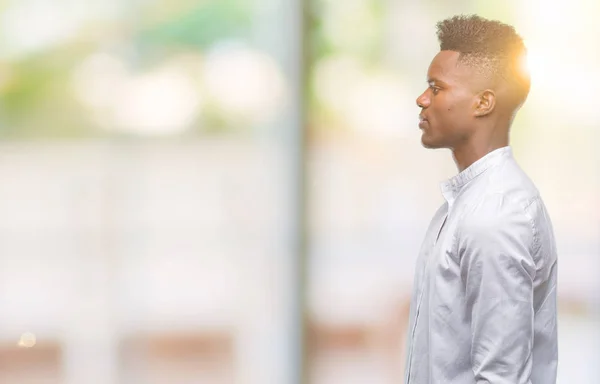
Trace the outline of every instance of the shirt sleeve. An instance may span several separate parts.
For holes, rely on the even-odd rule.
[[[467,315],[470,319],[472,335],[471,364],[477,384],[531,384],[532,354],[534,331],[533,287],[536,269],[531,253],[534,242],[534,228],[522,208],[507,207],[497,203],[492,210],[486,209],[465,220],[459,235],[459,247],[461,278],[464,284],[467,308]]]

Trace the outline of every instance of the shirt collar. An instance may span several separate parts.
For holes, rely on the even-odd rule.
[[[503,159],[512,155],[512,150],[510,146],[506,146],[490,152],[475,162],[463,171],[451,178],[442,182],[440,186],[442,194],[450,206],[451,206],[459,193],[466,184],[493,166],[499,163]]]

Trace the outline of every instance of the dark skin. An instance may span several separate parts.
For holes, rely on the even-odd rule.
[[[509,128],[518,109],[508,85],[483,74],[466,64],[459,62],[459,53],[454,51],[440,51],[432,61],[427,74],[428,87],[417,99],[417,104],[421,109],[419,126],[422,131],[422,145],[427,148],[451,148],[459,173],[490,152],[509,144]]]

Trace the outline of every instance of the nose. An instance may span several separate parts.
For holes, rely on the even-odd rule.
[[[430,99],[427,94],[427,90],[421,94],[416,100],[416,104],[421,108],[425,108],[429,106],[430,102]]]

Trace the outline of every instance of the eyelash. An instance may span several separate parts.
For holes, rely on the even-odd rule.
[[[440,88],[434,86],[430,86],[430,89],[432,89],[432,93],[435,95],[437,95],[440,89]]]

